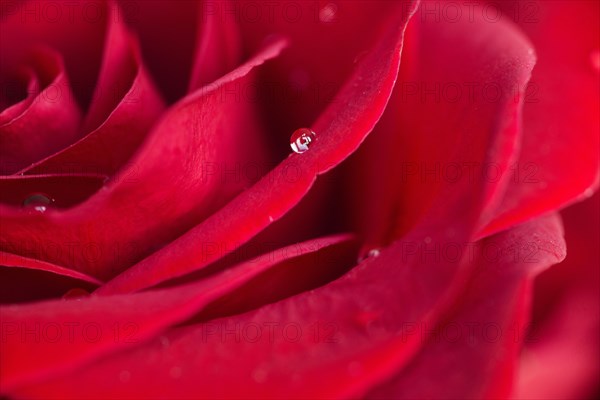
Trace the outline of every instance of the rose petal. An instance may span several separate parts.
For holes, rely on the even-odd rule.
[[[196,49],[198,45],[195,40],[201,15],[199,8],[203,2],[183,0],[158,0],[146,1],[118,0],[125,20],[139,36],[142,49],[143,58],[149,71],[164,97],[169,103],[173,103],[184,97],[189,84],[190,73]]]
[[[100,289],[98,293],[120,293],[142,289],[201,268],[218,258],[214,254],[203,254],[196,249],[199,243],[216,243],[223,248],[230,250],[245,242],[299,202],[313,184],[317,175],[324,173],[342,161],[357,148],[371,130],[385,108],[398,71],[404,29],[412,10],[402,6],[392,16],[380,40],[376,42],[372,52],[364,58],[347,84],[338,94],[337,98],[313,125],[318,138],[309,151],[303,154],[292,154],[251,188],[245,191],[224,207],[175,241],[126,271]]]
[[[536,1],[532,2],[498,2],[506,16],[515,16],[514,9],[527,10],[516,21],[532,40],[539,57],[539,62],[534,71],[530,86],[526,94],[523,118],[524,137],[516,172],[500,206],[487,218],[489,222],[481,234],[486,235],[544,213],[567,205],[579,199],[591,196],[598,183],[600,167],[600,135],[598,123],[600,119],[600,73],[592,64],[591,56],[600,49],[600,11],[598,2],[583,1],[559,2]],[[569,151],[555,151],[555,149],[569,149]]]
[[[112,177],[104,188],[78,207],[55,213],[51,217],[33,220],[19,211],[0,208],[7,243],[17,243],[26,239],[41,243],[56,241],[63,244],[77,242],[79,247],[67,258],[64,253],[54,254],[55,258],[43,260],[64,266],[103,279],[113,276],[196,224],[217,207],[249,183],[247,179],[224,179],[219,168],[233,166],[237,163],[260,163],[264,153],[261,149],[261,130],[254,111],[255,104],[249,101],[237,101],[235,96],[223,95],[249,85],[253,79],[253,70],[270,58],[276,57],[285,45],[285,41],[277,40],[237,69],[207,87],[195,92],[171,108],[155,127],[128,166]],[[98,248],[98,257],[92,260],[85,259],[82,249],[91,245]],[[243,128],[247,141],[238,140],[239,133]],[[153,218],[147,218],[150,211]]]
[[[434,399],[445,398],[468,399],[491,398],[506,398],[511,394],[521,344],[525,338],[533,278],[547,267],[563,260],[566,254],[561,220],[556,214],[513,229],[505,233],[484,240],[474,261],[478,266],[470,285],[458,304],[455,311],[438,326],[411,324],[411,334],[425,342],[423,349],[408,366],[394,378],[370,392],[367,398],[401,398],[405,399],[430,398]]]
[[[32,269],[45,271],[73,278],[96,285],[100,285],[102,282],[94,278],[84,274],[52,264],[40,261],[35,258],[30,258],[16,255],[4,252],[0,252],[0,265],[7,267],[14,267]],[[41,249],[32,249],[33,254]]]
[[[284,35],[290,38],[291,49],[264,70],[261,81],[263,85],[258,91],[271,134],[286,137],[299,128],[313,123],[333,101],[338,101],[335,96],[347,82],[362,59],[373,50],[373,44],[381,34],[381,27],[387,16],[402,7],[406,13],[414,7],[413,1],[361,0],[332,2],[323,1],[275,2],[250,2],[236,1],[231,4],[219,2],[207,3],[207,10],[222,18],[232,15],[239,22],[245,46],[250,49],[258,48],[272,35]],[[285,140],[271,145],[280,160],[288,154],[289,148]]]
[[[75,97],[70,96],[69,101],[76,99],[81,109],[86,109],[92,95],[101,62],[105,23],[108,13],[107,2],[85,0],[74,3],[54,3],[48,6],[42,2],[32,1],[8,2],[3,10],[3,16],[0,26],[0,44],[3,56],[0,60],[0,73],[3,77],[9,71],[29,53],[32,48],[41,44],[54,50],[64,58],[64,62]],[[60,91],[67,98],[67,92]]]
[[[421,324],[435,324],[441,314],[452,310],[450,303],[460,312],[464,304],[457,296],[448,297],[449,290],[462,293],[470,273],[477,265],[468,255],[460,262],[445,257],[437,262],[423,264],[435,256],[421,245],[412,252],[406,246],[414,243],[424,232],[414,232],[411,236],[393,244],[378,256],[368,259],[341,278],[321,288],[307,292],[248,313],[172,330],[161,338],[80,369],[75,373],[47,383],[23,388],[15,394],[33,397],[42,393],[59,393],[66,398],[109,397],[140,397],[151,396],[185,398],[212,397],[241,398],[280,398],[292,393],[299,398],[323,398],[360,397],[372,386],[383,381],[403,366],[423,343],[409,328]],[[518,293],[529,276],[564,257],[564,244],[558,218],[547,218],[493,239],[488,243],[502,252],[497,264],[489,268],[484,257],[480,279],[473,280],[472,295],[478,299],[492,290],[493,298],[511,300],[510,295]],[[514,264],[515,247],[536,236],[540,259],[531,265],[525,258]],[[506,311],[505,303],[484,302],[468,304],[466,318],[479,318],[499,306]],[[470,349],[473,360],[485,360],[476,350]],[[436,245],[450,245],[455,241],[440,241]],[[474,254],[485,257],[484,247]]]
[[[562,263],[545,272],[536,279],[533,307],[533,319],[522,354],[517,386],[513,394],[513,398],[594,398],[598,392],[598,375],[600,367],[596,356],[600,348],[600,302],[598,295],[600,288],[600,279],[598,267],[600,263],[600,255],[597,244],[600,240],[600,196],[598,192],[594,197],[563,211],[568,251],[567,259]],[[570,368],[563,368],[567,363]]]
[[[61,57],[55,51],[39,49],[31,58],[34,69],[43,85],[43,89],[20,115],[0,125],[0,174],[11,174],[73,142],[77,137],[80,120],[80,112],[73,99],[70,84]]]
[[[275,267],[280,270],[295,266],[295,259],[313,253],[320,258],[335,253],[341,246],[347,251],[352,238],[348,234],[319,239],[287,248],[245,263],[231,270],[206,280],[189,285],[174,288],[123,296],[92,297],[76,301],[51,301],[29,305],[16,305],[0,308],[2,316],[2,349],[0,360],[3,394],[31,380],[42,379],[73,368],[88,360],[140,342],[156,334],[165,327],[183,320],[212,302],[249,283]],[[30,341],[20,335],[29,335],[24,331],[14,331],[22,328],[39,326],[44,339]],[[71,330],[68,335],[61,335],[56,341],[48,329],[57,327]],[[90,339],[84,330],[86,326],[92,326],[101,335]],[[265,274],[265,279],[272,279],[273,275]],[[257,289],[250,286],[250,293]]]
[[[479,13],[456,20],[434,17],[436,2],[422,7],[407,32],[406,58],[390,104],[378,126],[358,154],[349,173],[347,198],[354,199],[354,214],[359,216],[358,223],[366,238],[365,250],[381,247],[398,238],[434,213],[438,219],[443,220],[465,212],[477,196],[483,196],[483,206],[488,207],[502,191],[502,181],[486,177],[489,168],[503,176],[507,173],[510,161],[514,159],[519,138],[523,98],[514,95],[523,93],[535,61],[533,50],[527,39],[506,21],[491,24]],[[454,193],[471,194],[472,198],[455,202],[448,199],[457,197]],[[469,16],[469,9],[462,4],[456,11]],[[493,98],[483,90],[486,86],[493,88]]]
[[[233,15],[228,13],[224,14],[222,10],[232,7],[228,0],[220,2],[201,2],[201,19],[202,23],[198,32],[195,58],[189,85],[188,92],[192,92],[213,81],[236,67],[240,63],[242,52],[242,46],[240,33]]]
[[[83,175],[70,174],[66,175],[43,175],[9,176],[0,178],[0,204],[0,213],[13,214],[23,214],[23,207],[30,196],[40,194],[49,199],[48,212],[55,211],[59,208],[66,208],[82,202],[91,196],[102,187],[108,177],[101,175]],[[3,246],[11,241],[10,223],[2,228],[3,237],[2,242]],[[23,217],[24,221],[31,220],[31,214],[28,210]],[[19,251],[18,245],[12,250]]]
[[[95,173],[112,175],[126,162],[139,147],[151,127],[162,113],[164,108],[161,98],[150,79],[141,59],[138,43],[126,28],[122,19],[122,12],[111,2],[108,8],[110,12],[107,22],[108,26],[102,67],[92,103],[82,130],[87,135],[69,147],[25,169],[21,173],[31,174],[48,173]],[[127,135],[122,134],[125,128]]]
[[[0,126],[5,124],[23,113],[31,104],[35,98],[35,93],[40,92],[40,83],[38,78],[31,68],[25,67],[16,73],[18,81],[16,83],[3,75],[0,79],[4,80],[0,84],[3,89],[0,95],[0,108],[2,108],[0,115]],[[19,94],[25,97],[13,103],[15,98],[19,98]],[[22,88],[23,92],[19,93]]]

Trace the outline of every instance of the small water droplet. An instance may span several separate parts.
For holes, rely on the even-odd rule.
[[[428,236],[424,238],[424,242],[427,244],[430,244],[432,242],[432,238],[429,236]]]
[[[592,67],[596,72],[600,72],[600,50],[598,49],[594,49],[590,54],[590,60]]]
[[[274,220],[275,219],[271,216],[267,217],[269,218],[269,222],[271,222],[271,224]]]
[[[90,296],[89,292],[81,288],[75,288],[66,292],[62,297],[63,300],[72,300],[81,301],[82,299]]]
[[[378,257],[380,254],[380,250],[375,248],[370,250],[365,254],[364,253],[361,257],[360,255],[357,261],[359,262],[359,263],[369,258],[376,257]]]
[[[171,368],[169,372],[170,376],[174,379],[179,379],[182,375],[182,368],[178,366],[175,366]]]
[[[45,212],[51,204],[55,202],[53,198],[43,193],[33,193],[28,196],[23,202],[23,206],[34,210],[41,213]]]
[[[126,370],[122,370],[119,375],[119,380],[123,383],[125,383],[129,381],[131,377],[131,373],[130,372]]]
[[[311,130],[307,128],[300,128],[293,133],[290,139],[290,145],[293,151],[297,153],[303,153],[308,150],[310,145],[316,138],[316,134]]]
[[[334,21],[338,10],[338,6],[334,3],[327,3],[319,12],[319,18],[320,22],[326,23],[330,23]]]

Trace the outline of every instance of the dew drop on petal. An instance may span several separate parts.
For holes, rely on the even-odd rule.
[[[307,128],[300,128],[293,133],[290,139],[290,145],[293,151],[297,153],[303,153],[309,149],[309,147],[314,140],[316,140],[316,134],[311,130]]]
[[[369,258],[371,258],[378,257],[380,254],[380,250],[375,248],[370,250],[358,258],[357,262],[359,262],[359,263]]]
[[[337,12],[338,12],[338,6],[334,3],[329,3],[319,10],[319,18],[320,22],[327,23],[333,22],[335,20]]]
[[[75,288],[66,292],[62,297],[63,300],[72,300],[81,301],[82,299],[90,296],[89,292],[81,288]]]
[[[43,193],[31,193],[23,202],[23,206],[34,210],[41,213],[45,212],[50,205],[56,201],[53,198]]]

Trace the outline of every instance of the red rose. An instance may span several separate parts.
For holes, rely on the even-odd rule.
[[[598,250],[598,195],[559,214],[558,210],[592,196],[599,183],[599,7],[597,2],[303,1],[262,2],[242,1],[2,1],[1,15],[0,214],[1,315],[0,394],[9,398],[373,398],[588,398],[598,390]],[[305,152],[296,155],[289,146],[291,133],[304,126],[316,134]]]

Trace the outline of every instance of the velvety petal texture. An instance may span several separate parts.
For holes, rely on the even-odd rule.
[[[142,289],[202,267],[215,260],[214,254],[197,254],[197,243],[215,243],[224,248],[231,249],[248,240],[274,220],[278,219],[299,201],[311,187],[317,175],[321,174],[334,167],[356,149],[378,120],[386,105],[398,71],[404,29],[413,9],[403,7],[391,16],[371,54],[363,59],[350,79],[337,96],[337,101],[333,102],[315,123],[313,128],[318,134],[318,138],[312,150],[304,154],[292,154],[271,171],[251,188],[243,192],[224,207],[171,244],[129,269],[100,289],[99,293],[120,293]]]
[[[260,142],[260,128],[252,111],[254,104],[250,102],[237,102],[237,98],[223,95],[238,84],[247,86],[252,79],[252,70],[268,59],[277,55],[284,45],[283,40],[276,40],[253,58],[212,85],[196,91],[168,111],[154,128],[133,160],[122,170],[111,178],[105,187],[85,202],[67,212],[49,210],[43,215],[30,216],[17,209],[0,208],[3,225],[2,244],[5,248],[26,239],[41,243],[53,240],[64,246],[69,242],[78,242],[80,246],[92,245],[97,248],[97,256],[92,263],[83,260],[83,251],[76,250],[73,257],[67,259],[59,253],[47,261],[68,267],[102,278],[107,278],[129,266],[141,256],[159,247],[204,218],[212,210],[246,185],[246,180],[223,182],[219,173],[213,173],[220,163],[227,165],[261,159]],[[250,147],[234,139],[241,126],[245,129],[251,143]],[[240,117],[234,120],[224,118],[231,111]],[[147,210],[153,210],[153,218],[147,218]]]
[[[597,397],[600,341],[599,263],[600,197],[597,192],[600,168],[600,8],[596,1],[456,1],[383,0],[263,2],[240,0],[85,0],[74,2],[2,1],[0,16],[0,399],[248,398],[585,399]]]
[[[340,247],[352,257],[356,254],[349,245],[352,238],[348,236],[337,236],[296,245],[248,262],[205,281],[186,286],[154,292],[150,291],[131,296],[90,297],[68,300],[62,300],[19,306],[3,306],[0,310],[3,326],[3,343],[7,346],[0,357],[2,388],[3,393],[14,392],[14,388],[32,380],[44,378],[73,368],[90,359],[97,358],[119,349],[140,343],[171,324],[178,322],[198,311],[210,303],[247,283],[260,274],[274,267],[285,268],[284,264],[308,253],[324,250],[313,259],[322,263]],[[328,260],[342,261],[339,257]],[[62,329],[69,331],[63,335]]]

